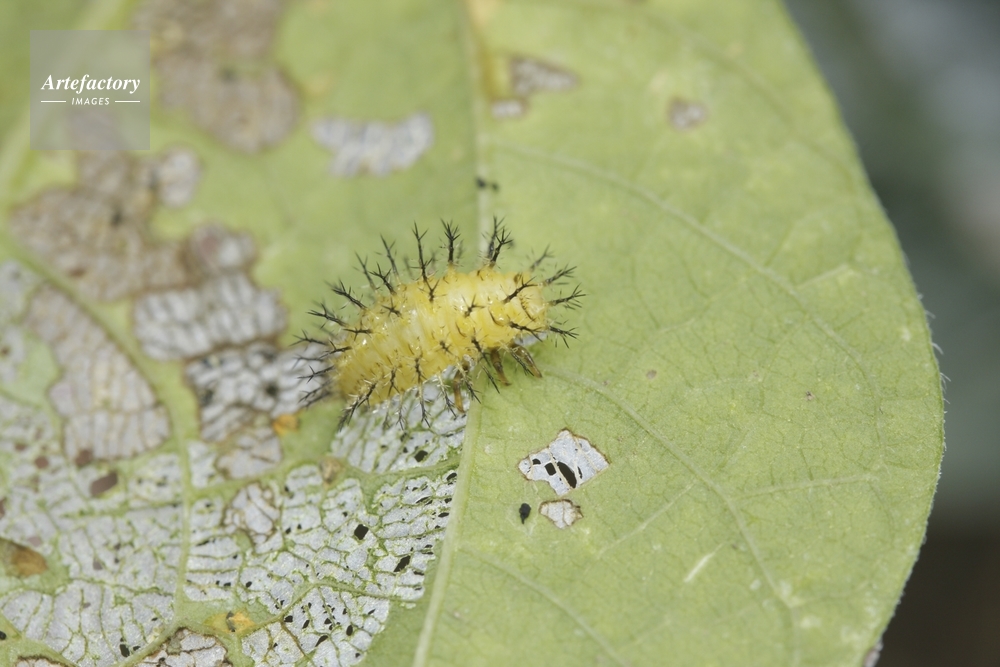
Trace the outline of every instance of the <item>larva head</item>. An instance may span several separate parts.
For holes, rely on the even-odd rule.
[[[321,360],[324,365],[313,373],[324,377],[326,393],[334,393],[347,401],[346,418],[363,405],[374,405],[411,390],[420,392],[427,381],[456,383],[472,391],[472,369],[485,357],[491,364],[479,366],[494,380],[491,370],[506,384],[499,354],[508,353],[530,373],[540,376],[529,354],[518,344],[551,333],[572,338],[573,332],[555,327],[549,316],[553,306],[573,306],[582,295],[578,289],[568,296],[548,301],[543,290],[571,273],[566,268],[545,279],[534,275],[547,253],[527,270],[505,273],[496,267],[501,250],[511,243],[509,235],[496,221],[480,268],[466,274],[455,267],[457,231],[445,223],[449,264],[440,274],[426,257],[422,243],[424,234],[416,231],[418,258],[409,281],[402,278],[390,244],[383,242],[389,267],[384,272],[379,264],[372,271],[364,260],[361,267],[373,292],[369,298],[356,296],[342,285],[334,286],[334,291],[358,310],[353,316],[336,316],[324,307],[317,314],[336,327],[328,338]],[[315,394],[305,398],[309,403],[322,397]]]

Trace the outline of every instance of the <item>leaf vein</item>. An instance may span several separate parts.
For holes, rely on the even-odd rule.
[[[864,376],[873,402],[872,415],[881,454],[885,448],[881,416],[881,394],[871,372],[863,362],[860,353],[834,330],[831,325],[809,308],[805,300],[787,280],[772,270],[762,265],[746,252],[722,236],[704,226],[692,216],[664,201],[645,187],[584,161],[562,155],[550,153],[499,140],[493,140],[496,147],[514,154],[543,160],[558,167],[615,185],[634,196],[646,201],[682,223],[690,229],[746,265],[756,273],[776,286],[795,302],[799,309],[807,315],[825,336],[850,357],[853,363]]]
[[[798,664],[799,660],[798,613],[795,607],[788,602],[782,594],[772,574],[765,564],[759,549],[736,503],[730,498],[721,485],[716,482],[671,441],[658,431],[628,403],[608,391],[598,383],[581,375],[557,367],[548,369],[547,374],[586,388],[613,404],[652,437],[658,441],[703,484],[722,501],[732,518],[741,537],[748,548],[758,568],[767,582],[774,596],[788,610],[790,631],[795,652],[792,664]]]
[[[561,600],[554,593],[544,586],[485,554],[466,547],[459,547],[459,550],[484,564],[488,565],[502,572],[543,597],[560,610],[575,623],[589,636],[602,647],[607,654],[619,665],[625,667],[631,664],[618,654],[607,638],[601,634],[587,623],[582,616]]]

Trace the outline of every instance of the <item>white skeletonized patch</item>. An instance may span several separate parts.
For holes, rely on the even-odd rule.
[[[192,486],[197,489],[203,489],[218,484],[226,480],[216,468],[214,464],[218,453],[218,447],[199,441],[190,441],[187,446],[191,481]]]
[[[519,462],[518,468],[527,479],[534,481],[546,481],[559,496],[563,495],[587,482],[600,472],[609,466],[606,458],[584,438],[564,429],[559,432],[556,437],[547,447],[532,454]]]
[[[248,233],[230,230],[218,224],[208,224],[194,229],[187,241],[188,254],[194,261],[199,274],[203,276],[213,276],[246,270],[256,258],[256,249],[252,238]]]
[[[28,304],[29,297],[42,281],[32,272],[27,270],[13,259],[0,263],[0,308],[0,382],[11,383],[17,378],[21,365],[27,357],[28,349],[24,328],[19,321],[23,316]]]
[[[182,628],[172,635],[158,650],[137,663],[137,667],[230,667],[232,663],[228,659],[225,647],[214,637],[194,633],[186,628]]]
[[[416,391],[407,392],[382,403],[362,418],[354,418],[335,437],[331,446],[332,455],[365,472],[381,474],[437,465],[462,444],[467,415],[456,411],[448,403],[447,389],[433,383],[425,383],[423,390],[423,401]],[[471,397],[463,390],[463,399],[467,404]]]
[[[281,623],[271,623],[245,637],[242,644],[244,652],[252,661],[254,665],[266,667],[279,667],[296,665],[304,655],[296,643],[294,638]]]
[[[271,564],[258,571],[274,573],[273,564],[284,558],[295,557],[297,562],[288,561],[287,565],[301,574],[315,573],[315,577],[339,582],[370,594],[407,600],[417,599],[423,594],[423,575],[433,556],[433,546],[440,537],[447,522],[455,481],[451,475],[434,480],[423,478],[403,480],[381,487],[368,504],[357,480],[347,479],[327,493],[317,466],[295,469],[286,480],[280,527],[286,551],[278,552],[265,560]],[[261,595],[260,601],[278,611],[285,592],[262,591],[254,584],[254,595]]]
[[[326,587],[318,587],[311,590],[279,621],[269,624],[249,635],[243,641],[244,651],[259,664],[282,666],[295,665],[304,655],[309,659],[307,664],[317,667],[344,667],[357,664],[362,660],[375,635],[383,629],[390,607],[389,600],[337,591]]]
[[[178,463],[177,457],[172,454],[164,454],[152,457],[134,472],[127,480],[127,491],[126,496],[130,505],[134,507],[140,507],[157,503],[168,504],[177,502],[183,492],[183,472]]]
[[[84,581],[72,581],[54,595],[32,591],[21,591],[6,595],[0,603],[0,610],[11,624],[28,638],[45,644],[79,667],[102,667],[116,664],[126,654],[145,646],[157,638],[163,627],[162,619],[171,614],[171,595],[132,590],[121,586],[113,588]]]
[[[667,115],[670,124],[676,129],[682,131],[687,131],[696,128],[707,120],[708,116],[708,110],[704,105],[698,102],[676,98],[672,99],[668,108]]]
[[[217,485],[228,479],[250,479],[272,470],[281,462],[283,454],[279,439],[270,425],[258,424],[249,427],[239,432],[222,446],[210,445],[200,441],[193,441],[188,444],[188,451],[191,473],[191,482],[194,487],[200,489]]]
[[[62,662],[81,667],[111,667],[141,651],[152,652],[137,665],[229,665],[224,645],[212,637],[177,628],[173,605],[179,581],[187,598],[229,609],[264,609],[275,619],[251,630],[230,647],[257,665],[357,665],[385,625],[391,605],[406,606],[423,595],[426,572],[447,524],[457,472],[440,469],[461,443],[466,416],[453,412],[440,388],[427,385],[422,406],[415,391],[399,399],[388,421],[384,410],[360,413],[353,419],[354,440],[341,435],[333,446],[339,473],[330,473],[325,463],[296,467],[281,479],[252,480],[281,463],[281,447],[269,420],[297,409],[300,387],[282,381],[304,374],[293,356],[257,340],[243,348],[224,349],[188,378],[194,387],[236,397],[227,406],[250,406],[250,417],[228,432],[221,446],[189,441],[184,462],[171,450],[146,453],[133,431],[102,431],[106,448],[63,445],[44,411],[0,398],[0,539],[30,548],[46,568],[66,573],[65,581],[43,591],[32,576],[10,579],[0,594],[0,613],[21,637],[48,647]],[[74,421],[84,408],[158,413],[167,422],[148,385],[98,325],[62,294],[0,267],[0,279],[27,286],[0,295],[0,310],[16,325],[20,317],[50,347],[64,374],[49,395],[65,422],[62,431],[70,442]],[[224,231],[206,233],[189,244],[195,274],[218,279],[246,269],[253,256],[252,245]],[[393,473],[369,487],[351,476],[351,467],[369,474]],[[203,493],[184,504],[186,479]],[[135,467],[110,462],[128,456],[143,456]],[[249,479],[241,488],[226,480]]]
[[[527,100],[516,98],[504,98],[493,101],[490,107],[491,115],[498,120],[502,120],[522,117],[528,112],[528,104]]]
[[[448,516],[455,482],[444,479],[434,480],[421,478],[401,481],[381,488],[375,495],[372,514],[355,512],[356,523],[342,522],[344,513],[356,502],[359,489],[323,506],[323,518],[327,525],[337,525],[330,543],[322,546],[303,540],[296,550],[303,558],[314,552],[319,561],[317,568],[321,574],[342,582],[351,584],[369,593],[407,600],[414,600],[422,597],[424,573],[434,557],[433,546],[442,535]],[[369,529],[368,539],[357,537],[361,526]]]
[[[0,488],[6,510],[0,516],[0,538],[30,546],[45,559],[45,568],[66,571],[67,581],[45,592],[34,589],[32,577],[8,579],[0,599],[0,613],[25,638],[45,644],[69,663],[83,667],[103,667],[116,664],[126,655],[155,642],[172,616],[172,603],[182,549],[183,510],[176,497],[179,493],[180,465],[175,455],[154,456],[137,476],[122,479],[105,463],[95,462],[80,469],[64,456],[54,429],[43,411],[0,398],[0,455],[7,473]],[[105,491],[94,495],[95,484]],[[108,479],[119,480],[106,489]]]
[[[242,550],[231,529],[221,530],[225,506],[222,500],[217,498],[205,498],[197,501],[192,505],[189,522],[190,544],[186,566],[185,595],[193,600],[223,600],[231,598],[233,586],[237,581],[239,568],[243,561]]]
[[[64,449],[69,458],[108,460],[127,458],[160,445],[169,434],[169,424],[165,408],[159,404],[150,387],[130,361],[93,320],[63,294],[50,287],[42,287],[32,301],[26,319],[27,326],[50,346],[64,372],[48,393],[57,412],[67,419],[64,428]]]
[[[253,427],[237,434],[227,449],[216,458],[215,465],[217,469],[231,479],[249,479],[260,475],[276,467],[282,458],[282,451],[279,439],[270,425]]]
[[[224,525],[231,528],[241,530],[251,538],[258,552],[276,551],[282,546],[283,540],[281,532],[277,527],[282,514],[278,508],[274,489],[255,483],[241,489],[231,502],[224,515]]]
[[[529,98],[540,92],[560,92],[575,89],[579,82],[575,74],[565,69],[528,57],[518,56],[510,59],[508,65],[509,95],[492,101],[490,111],[493,118],[499,120],[519,118],[527,114],[529,107]]]
[[[11,212],[9,224],[11,232],[18,240],[75,283],[84,294],[97,300],[115,300],[148,288],[156,289],[181,284],[187,279],[178,243],[150,243],[146,227],[155,205],[153,168],[151,161],[139,160],[124,152],[97,151],[78,154],[79,182],[73,189],[60,186],[49,188]]]
[[[365,172],[379,177],[408,168],[434,144],[434,129],[429,115],[421,112],[413,114],[395,123],[376,121],[358,121],[341,118],[329,118],[316,121],[313,125],[313,137],[318,143],[336,154],[330,165],[330,172],[336,176],[349,177]]]
[[[302,378],[307,373],[300,361],[301,351],[287,350],[280,352],[272,344],[257,342],[243,348],[229,348],[192,362],[186,368],[186,374],[195,391],[200,405],[202,437],[207,441],[220,442],[250,423],[258,414],[266,415],[273,419],[284,414],[292,414],[301,409],[300,397],[313,388],[320,386],[321,380]],[[270,459],[259,447],[242,446],[259,458]],[[233,460],[226,468],[233,469],[241,464]]]
[[[197,156],[194,151],[186,147],[177,146],[169,149],[155,159],[154,168],[156,190],[160,203],[169,208],[179,208],[188,204],[193,197],[201,178],[201,166]]]
[[[146,354],[155,359],[164,360],[195,358],[219,347],[244,344],[275,336],[285,329],[286,314],[276,291],[258,289],[244,273],[229,273],[212,277],[195,287],[149,294],[136,301],[134,313],[134,331]]]
[[[515,96],[522,98],[527,97],[538,92],[556,92],[569,90],[576,87],[579,81],[576,75],[569,71],[534,59],[523,57],[515,57],[510,60],[509,68],[511,85],[511,90]]]
[[[21,365],[27,357],[28,346],[25,337],[25,333],[22,327],[15,325],[0,325],[0,382],[8,383],[12,382],[17,378]]]
[[[22,266],[18,261],[8,260],[0,263],[0,308],[0,325],[5,325],[20,318],[26,310],[30,297],[36,288],[41,284],[41,280],[36,274]]]
[[[4,498],[4,511],[0,517],[0,536],[18,543],[40,548],[43,555],[49,554],[48,548],[43,546],[54,542],[58,534],[57,516],[52,518],[45,512],[37,495],[25,492],[24,487],[35,480],[51,482],[65,477],[60,469],[65,463],[52,425],[41,411],[34,410],[0,397],[0,456],[4,462],[5,490],[0,496]],[[81,489],[58,486],[58,492],[48,496],[53,508],[59,508],[63,502],[71,502]],[[45,460],[45,467],[41,470],[36,463],[42,456]]]
[[[296,91],[278,67],[265,63],[285,4],[280,0],[261,0],[240,3],[229,0],[208,0],[204,2],[176,2],[172,0],[149,0],[135,13],[134,22],[137,29],[150,30],[153,46],[153,63],[160,76],[160,95],[164,106],[184,109],[194,123],[231,148],[252,153],[277,143],[285,138],[297,122],[299,107]]]
[[[157,52],[164,53],[180,50],[232,59],[251,59],[264,57],[269,53],[284,5],[283,0],[257,0],[251,3],[234,2],[230,0],[206,0],[199,2],[178,2],[174,0],[148,0],[136,9],[133,19],[136,29],[149,30]]]
[[[543,502],[539,509],[539,513],[548,518],[558,528],[563,529],[570,526],[583,517],[580,507],[568,499]]]
[[[282,484],[257,482],[240,489],[229,503],[208,497],[195,502],[190,513],[191,545],[186,566],[185,595],[195,600],[228,600],[233,606],[260,604],[283,621],[266,626],[245,638],[244,650],[260,664],[295,664],[304,649],[316,665],[355,664],[385,621],[390,603],[416,600],[423,595],[425,574],[434,557],[434,546],[443,537],[457,474],[451,470],[436,478],[420,477],[385,483],[368,499],[357,479],[347,478],[331,488],[325,482],[319,465],[306,465],[292,470]],[[330,588],[314,588],[319,584],[342,586],[357,592],[352,595]],[[241,547],[238,532],[247,536],[254,547],[250,552]],[[319,594],[331,608],[322,608],[314,596]],[[376,624],[363,618],[374,608]]]
[[[299,115],[299,102],[294,88],[279,68],[270,65],[257,72],[250,72],[228,67],[214,60],[185,53],[174,53],[156,59],[156,65],[161,77],[161,99],[165,108],[176,107],[186,110],[195,124],[231,148],[248,153],[254,153],[281,142],[294,127]]]

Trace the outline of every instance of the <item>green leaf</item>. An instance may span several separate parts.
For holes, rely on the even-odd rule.
[[[175,272],[138,268],[136,286],[72,246],[48,256],[46,231],[62,213],[47,207],[28,225],[23,213],[54,190],[84,187],[74,154],[29,152],[25,126],[0,117],[7,134],[0,160],[2,327],[7,359],[0,367],[0,664],[28,655],[79,665],[137,664],[173,653],[225,656],[234,664],[301,664],[444,665],[860,665],[888,623],[923,537],[942,452],[942,400],[927,326],[892,230],[878,206],[828,93],[780,4],[772,1],[526,2],[396,0],[375,5],[311,0],[286,5],[263,52],[215,63],[250,81],[274,66],[289,83],[297,108],[286,130],[233,140],[242,125],[205,120],[189,109],[154,106],[152,148],[128,169],[182,146],[201,161],[194,197],[173,209],[161,198],[127,219],[143,239],[137,263],[162,251]],[[335,437],[341,402],[326,401],[290,420],[277,407],[249,408],[235,427],[211,421],[224,387],[207,376],[231,362],[244,370],[277,363],[332,279],[363,288],[354,253],[377,258],[382,234],[412,257],[409,228],[454,219],[471,255],[495,216],[503,217],[517,243],[504,268],[518,269],[545,247],[573,266],[587,298],[564,318],[579,336],[565,347],[548,340],[531,347],[542,380],[507,370],[512,384],[495,391],[484,381],[456,443],[430,428],[426,460],[406,451],[385,468],[350,456],[377,453],[379,420],[362,415]],[[259,301],[280,300],[288,315],[269,318],[248,338],[225,326],[211,352],[178,341],[164,297],[216,281],[244,280]],[[314,136],[315,124],[334,118],[381,123],[427,145],[380,176],[352,168]],[[563,429],[589,441],[609,465],[565,494],[521,474],[518,463],[551,444]],[[211,222],[248,233],[257,254],[219,278],[212,244],[236,242]],[[127,28],[139,5],[105,2],[90,11],[85,27]],[[570,500],[583,516],[563,529],[541,513],[542,503]],[[225,35],[265,35],[268,21],[251,17],[242,23],[204,25]],[[141,435],[101,425],[96,414],[148,423]],[[364,544],[367,574],[343,563]],[[208,317],[231,306],[198,293]],[[265,387],[249,369],[233,387]],[[420,135],[423,113],[434,131]],[[262,306],[241,302],[236,315]]]

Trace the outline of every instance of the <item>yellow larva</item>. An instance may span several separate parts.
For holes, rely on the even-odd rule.
[[[323,361],[322,368],[313,368],[311,377],[323,378],[323,386],[305,397],[310,403],[333,393],[347,402],[342,421],[346,421],[360,406],[373,406],[412,389],[419,391],[426,381],[441,377],[446,370],[454,368],[456,408],[462,409],[458,384],[472,391],[471,371],[482,358],[489,362],[486,372],[496,384],[490,367],[503,384],[507,383],[500,356],[507,352],[524,369],[537,377],[541,375],[527,351],[518,342],[523,339],[553,333],[565,338],[576,335],[555,325],[550,312],[556,306],[574,307],[582,294],[577,287],[568,296],[547,300],[543,289],[572,274],[572,268],[563,268],[547,278],[534,275],[547,253],[525,270],[507,273],[495,267],[501,250],[512,242],[507,233],[496,220],[481,267],[468,273],[459,272],[455,263],[458,234],[454,227],[445,223],[447,264],[442,274],[436,275],[433,258],[424,258],[423,235],[415,230],[418,254],[413,280],[404,283],[390,245],[383,240],[388,267],[371,270],[363,260],[360,264],[372,291],[367,300],[340,284],[331,288],[358,311],[354,318],[338,315],[323,305],[313,313],[337,328],[321,340],[303,336],[303,340],[326,347],[325,353],[309,361]]]

